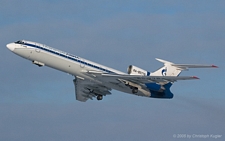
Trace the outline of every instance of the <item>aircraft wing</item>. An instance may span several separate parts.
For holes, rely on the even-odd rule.
[[[137,82],[142,83],[159,83],[170,82],[174,82],[180,80],[184,80],[199,79],[198,77],[194,76],[177,76],[179,77],[175,76],[149,76],[133,75],[120,75],[114,74],[116,75],[112,74],[102,74],[102,77],[108,78],[115,79],[121,79],[129,81]]]
[[[73,81],[75,86],[75,90],[76,100],[83,102],[85,102],[89,99],[93,100],[93,97],[95,97],[99,95],[103,96],[111,94],[110,92],[111,88],[109,88],[101,84],[95,83],[97,82],[92,82],[88,80],[77,78],[76,77]]]
[[[104,85],[104,83],[112,84],[113,85],[118,85],[121,89],[125,89],[129,88],[126,85],[127,83],[131,85],[136,87],[140,87],[144,90],[148,91],[145,84],[148,83],[154,83],[165,84],[169,82],[174,82],[180,80],[185,80],[198,79],[197,77],[193,76],[146,76],[136,75],[120,74],[116,74],[92,71],[87,71],[89,72],[83,72],[91,76],[94,76],[96,81],[97,80],[99,81],[95,82],[84,79],[81,79],[77,76],[75,80],[74,78],[75,91],[76,95],[76,100],[84,102],[88,100],[88,99],[92,99],[97,96],[97,100],[99,95],[104,96],[105,96],[112,93],[110,93],[111,88]],[[145,94],[143,91],[143,96],[145,96]]]

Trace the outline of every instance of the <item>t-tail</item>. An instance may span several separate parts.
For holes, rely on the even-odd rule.
[[[160,61],[160,62],[164,63],[164,66],[154,72],[151,73],[150,76],[176,76],[178,77],[182,71],[187,70],[190,68],[217,68],[217,66],[213,65],[189,64],[175,64],[171,62],[164,60],[156,58],[156,60]],[[168,99],[173,98],[173,94],[170,90],[171,85],[172,87],[173,82],[165,82],[157,85],[161,85],[161,88],[163,88],[163,91],[151,91],[151,97],[158,98],[166,98]],[[196,78],[198,77],[193,77]]]
[[[156,60],[160,61],[160,62],[164,63],[164,66],[152,73],[151,72],[151,76],[179,76],[180,73],[184,70],[188,70],[190,68],[217,68],[217,66],[213,65],[207,65],[191,64],[175,64],[171,62],[164,60],[156,58]]]

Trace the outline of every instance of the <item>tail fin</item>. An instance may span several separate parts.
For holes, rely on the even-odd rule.
[[[173,66],[174,63],[160,59],[157,58],[155,59],[165,64],[164,65],[164,66],[152,73],[150,74],[153,76],[178,76],[181,72],[183,70],[175,66]]]
[[[180,71],[187,70],[190,68],[217,68],[217,66],[213,65],[207,65],[185,64],[175,64],[171,62],[156,58],[156,60],[160,61],[160,62],[164,63],[164,66],[161,68],[150,74],[153,76],[177,76],[182,72]]]

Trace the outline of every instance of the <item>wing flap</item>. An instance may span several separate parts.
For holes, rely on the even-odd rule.
[[[101,95],[105,96],[111,94],[110,90],[112,89],[110,88],[109,88],[101,84],[100,84],[83,79],[81,79],[78,77],[73,80],[75,88],[75,92],[76,100],[83,102],[85,102],[89,99],[93,100],[93,97],[96,97],[97,95]]]

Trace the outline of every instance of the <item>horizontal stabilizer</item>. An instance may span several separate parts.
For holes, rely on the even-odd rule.
[[[161,59],[157,58],[155,59],[165,64],[163,65],[165,66],[172,66],[180,70],[188,70],[188,68],[218,68],[218,66],[213,65],[209,65],[195,64],[174,64],[174,63]]]
[[[184,69],[191,68],[219,68],[217,66],[213,65],[205,65],[191,64],[170,64],[173,66],[180,68],[186,68]]]

